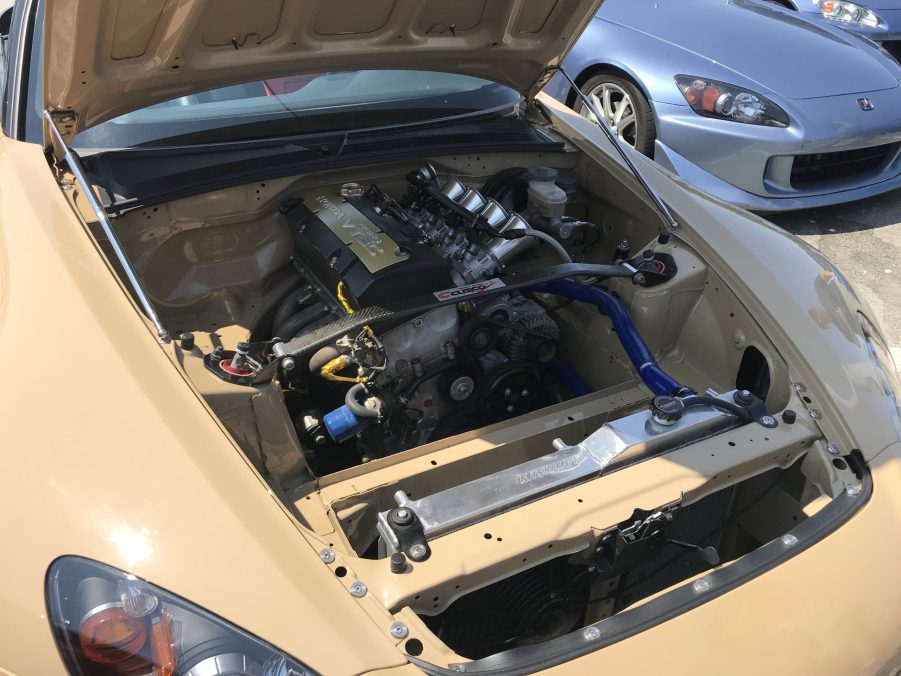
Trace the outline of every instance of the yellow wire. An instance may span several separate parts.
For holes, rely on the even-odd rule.
[[[343,308],[348,315],[352,315],[355,311],[346,296],[346,288],[344,282],[340,281],[337,287],[337,297]],[[374,335],[372,330],[368,325],[363,327],[370,336]]]
[[[346,355],[340,355],[323,366],[320,371],[320,374],[324,379],[335,382],[363,383],[368,381],[368,377],[362,376],[353,377],[338,375],[338,372],[351,365],[351,359]],[[346,288],[342,280],[337,287],[337,296],[340,303],[347,314],[352,315],[355,311],[351,305],[346,295]],[[363,328],[371,335],[374,335],[371,329],[368,325]]]
[[[320,374],[324,379],[335,382],[343,382],[358,383],[367,382],[368,378],[362,376],[356,377],[345,376],[337,375],[340,371],[352,364],[350,358],[346,355],[340,355],[323,366],[320,371]]]

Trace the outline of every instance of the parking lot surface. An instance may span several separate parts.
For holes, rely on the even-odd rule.
[[[873,309],[891,347],[896,366],[901,366],[901,189],[888,194],[862,201],[833,207],[769,216],[772,221],[816,247],[829,257]]]

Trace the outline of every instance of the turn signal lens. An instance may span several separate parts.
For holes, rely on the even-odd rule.
[[[788,127],[790,122],[788,116],[780,107],[764,96],[721,82],[685,75],[678,75],[675,79],[676,83],[692,110],[702,116],[722,119],[750,124],[779,127]]]
[[[116,664],[135,657],[146,642],[147,634],[144,621],[130,616],[119,603],[91,611],[82,621],[78,634],[79,643],[83,652],[88,659],[99,664]]]
[[[315,676],[314,672],[279,650],[191,603],[132,575],[95,562],[77,557],[63,557],[51,564],[47,579],[47,602],[50,619],[60,653],[69,672],[76,676],[276,676]]]

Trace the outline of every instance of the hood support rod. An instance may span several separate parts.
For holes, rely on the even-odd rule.
[[[678,228],[679,224],[673,216],[665,202],[647,180],[623,146],[620,140],[604,121],[603,117],[591,101],[562,66],[558,66],[550,70],[555,70],[563,76],[584,104],[593,115],[597,125],[616,149],[619,155],[653,201],[664,223],[667,233]]]
[[[82,190],[84,195],[103,230],[143,310],[154,326],[159,340],[164,343],[170,340],[169,333],[164,327],[151,301],[114,230],[113,225],[90,183],[77,155],[66,143],[51,113],[45,110],[43,116],[51,135],[56,151],[61,152],[63,157]]]

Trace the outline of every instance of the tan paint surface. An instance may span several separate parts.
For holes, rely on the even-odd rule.
[[[404,659],[387,640],[388,616],[380,627],[365,616],[299,533],[298,528],[157,343],[63,197],[38,146],[0,140],[0,251],[6,252],[0,270],[0,350],[9,357],[0,394],[4,488],[0,497],[0,538],[5,544],[0,555],[0,633],[17,641],[3,643],[0,658],[4,668],[21,675],[61,673],[61,666],[45,615],[44,578],[49,564],[60,555],[77,554],[134,572],[238,624],[324,672],[349,674],[400,664]],[[352,624],[355,650],[347,650],[347,626]]]
[[[2,541],[9,544],[0,551],[0,634],[17,638],[0,651],[3,670],[20,674],[61,672],[44,610],[43,585],[47,567],[57,556],[74,553],[130,570],[231,620],[328,674],[411,672],[388,635],[390,595],[354,601],[345,590],[353,576],[338,580],[315,554],[322,541],[303,529],[272,494],[177,367],[174,359],[159,345],[59,189],[39,147],[0,140],[0,345],[5,361],[5,385],[0,391],[3,431]],[[736,293],[784,356],[793,380],[803,380],[822,421],[793,431],[819,428],[846,448],[857,448],[874,461],[875,492],[869,504],[845,527],[794,559],[713,602],[591,656],[559,668],[569,673],[628,670],[649,673],[886,673],[901,660],[901,540],[893,536],[901,527],[901,447],[885,407],[885,398],[854,327],[838,321],[823,328],[810,320],[808,310],[823,303],[815,280],[829,264],[779,231],[682,188],[651,168],[650,177],[686,224],[679,233]],[[699,483],[703,468],[678,467],[668,460],[642,466],[651,501],[670,500]],[[515,532],[531,526],[537,514],[527,510],[503,515],[493,524]],[[435,585],[460,574],[450,553],[445,564],[436,559]],[[859,308],[850,290],[840,286],[830,302],[853,313]],[[595,131],[564,113],[573,137],[594,140]],[[621,484],[627,472],[619,476],[613,502],[632,502],[635,488]],[[553,537],[577,538],[576,529],[560,527]],[[585,146],[601,165],[615,167],[609,159]]]
[[[364,51],[366,69],[412,68],[467,74],[501,82],[525,93],[542,77],[546,66],[558,64],[602,2],[598,0],[558,0],[554,2],[503,0],[452,2],[396,0],[309,0],[302,2],[279,0],[48,0],[43,102],[52,109],[73,109],[77,114],[76,131],[115,116],[157,102],[216,87],[268,78],[360,68]]]

